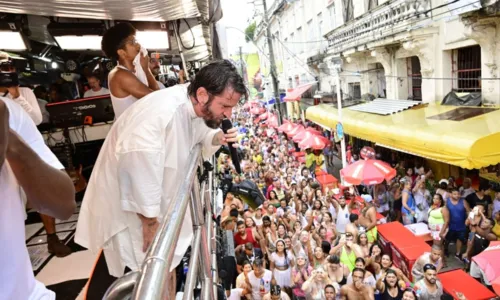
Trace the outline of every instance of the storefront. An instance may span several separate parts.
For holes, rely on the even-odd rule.
[[[435,104],[429,104],[412,107],[389,115],[384,115],[356,110],[356,106],[347,108],[342,111],[342,123],[346,134],[374,143],[378,146],[414,155],[427,159],[433,167],[438,169],[441,176],[447,176],[446,171],[450,172],[449,165],[467,169],[480,169],[500,162],[500,150],[497,146],[500,142],[500,110],[493,108],[481,108],[446,106]],[[338,111],[331,105],[323,104],[317,106],[309,107],[306,112],[306,118],[326,128],[335,128],[338,118]]]

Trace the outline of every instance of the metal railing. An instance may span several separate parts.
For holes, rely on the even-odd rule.
[[[201,146],[197,144],[190,154],[188,159],[189,163],[184,180],[178,189],[174,198],[169,204],[167,212],[142,264],[141,270],[130,272],[115,281],[108,289],[103,299],[108,300],[120,300],[124,299],[143,300],[158,300],[168,299],[172,291],[169,291],[169,272],[183,221],[189,205],[193,224],[194,236],[191,246],[191,254],[186,279],[183,300],[193,300],[193,291],[201,282],[201,300],[215,300],[217,296],[215,286],[217,276],[214,262],[216,262],[215,251],[215,228],[211,213],[214,197],[212,197],[212,173],[208,173],[208,179],[203,181],[201,187],[197,176],[197,167],[202,165]]]

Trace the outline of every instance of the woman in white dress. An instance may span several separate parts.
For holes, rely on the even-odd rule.
[[[277,284],[283,288],[288,289],[293,286],[292,282],[291,271],[294,264],[294,257],[292,253],[285,250],[285,242],[281,239],[276,241],[276,252],[272,253],[270,259],[270,268],[273,273],[275,279]]]

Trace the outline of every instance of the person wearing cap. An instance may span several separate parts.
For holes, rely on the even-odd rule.
[[[242,252],[238,255],[237,260],[237,273],[239,274],[243,272],[244,263],[247,261],[251,264],[257,259],[263,259],[263,254],[260,248],[254,248],[254,245],[250,242],[246,243],[246,244],[239,248],[237,252]],[[264,267],[265,265],[265,260],[264,262]]]
[[[449,192],[448,191],[448,187],[449,181],[446,179],[442,179],[437,183],[439,184],[439,188],[436,191],[436,193],[440,194],[443,198],[446,201],[450,196]]]
[[[415,289],[419,299],[434,300],[440,300],[443,293],[443,287],[441,283],[437,278],[437,268],[432,264],[425,264],[423,267],[423,273],[424,277],[415,284]]]
[[[271,287],[270,292],[263,296],[265,297],[261,298],[264,300],[290,300],[290,298],[286,293],[282,292],[280,285],[271,285]]]
[[[303,284],[311,275],[313,268],[309,264],[307,255],[304,253],[298,253],[296,257],[296,265],[292,269],[292,281],[294,285],[292,292],[294,297],[297,299],[306,299],[306,294],[301,288]]]

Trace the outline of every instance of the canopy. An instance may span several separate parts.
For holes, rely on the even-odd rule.
[[[456,110],[456,106],[443,106],[431,103],[426,106],[421,106],[388,116],[384,116],[344,109],[342,113],[342,122],[345,133],[366,140],[374,142],[381,146],[469,169],[478,169],[500,162],[500,124],[500,110],[496,110],[473,117],[466,116],[462,118],[443,118],[441,114]],[[306,118],[328,128],[335,128],[338,121],[338,111],[330,105],[323,104],[309,107],[306,112]]]
[[[145,0],[125,1],[119,0],[95,0],[91,1],[71,0],[62,1],[58,0],[18,0],[14,1],[10,0],[0,0],[0,7],[2,7],[2,12],[6,13],[36,15],[75,18],[112,20],[149,21],[168,21],[180,19],[194,18],[200,16],[200,10],[195,0]]]
[[[303,93],[305,92],[312,87],[313,83],[308,83],[310,84],[305,84],[297,87],[293,89],[289,92],[288,91],[285,97],[284,96],[284,101],[287,102],[295,101],[299,101]]]

